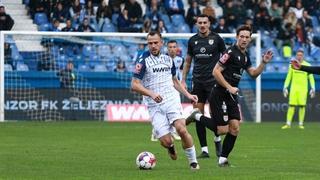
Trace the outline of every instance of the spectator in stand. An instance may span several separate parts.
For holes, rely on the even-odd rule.
[[[108,5],[110,6],[112,10],[112,14],[119,13],[117,14],[121,14],[121,12],[122,12],[120,7],[121,5],[121,4],[125,3],[125,0],[109,0],[109,1]]]
[[[180,14],[184,16],[185,13],[184,9],[184,5],[182,0],[164,0],[165,9],[166,9],[168,15],[170,16],[176,14]]]
[[[233,29],[237,28],[238,22],[237,24],[237,19],[236,8],[235,8],[232,0],[227,0],[226,5],[227,6],[225,6],[223,11],[226,22],[226,25],[231,28]]]
[[[60,21],[56,19],[54,19],[52,25],[50,29],[49,27],[49,31],[57,32],[61,31],[60,26]]]
[[[208,16],[209,16],[211,23],[211,25],[215,24],[216,20],[215,10],[213,8],[211,4],[211,1],[208,1],[205,7],[202,11],[202,13]]]
[[[294,13],[297,19],[301,19],[302,18],[304,9],[302,5],[301,1],[296,1],[296,3],[295,7],[291,7],[290,6],[289,11],[295,12]]]
[[[72,28],[72,23],[71,19],[68,19],[66,22],[66,26],[63,28],[62,29],[63,32],[75,32],[76,30],[73,26]]]
[[[267,9],[269,10],[271,30],[274,30],[279,31],[281,29],[282,19],[283,9],[279,8],[279,6],[278,2],[274,1],[276,2],[272,2],[271,8]]]
[[[301,48],[301,46],[306,47],[309,49],[309,44],[310,46],[308,39],[308,37],[307,32],[305,27],[304,29],[304,26],[303,21],[299,20],[297,23],[295,31],[296,39],[296,45],[300,46]]]
[[[312,19],[307,10],[304,10],[303,13],[303,15],[301,19],[299,20],[302,21],[307,32],[314,31],[312,30],[313,28]]]
[[[100,24],[100,21],[104,21],[105,18],[109,18],[111,21],[112,17],[112,11],[111,7],[107,4],[105,0],[102,0],[99,6],[98,7],[96,15],[96,19],[99,24]]]
[[[58,1],[57,6],[54,11],[52,17],[52,18],[57,20],[62,23],[66,21],[69,17],[70,16],[69,13],[64,7],[62,3],[63,2],[59,2]]]
[[[160,0],[147,0],[146,3],[146,10],[145,15],[147,16],[151,13],[153,8],[156,7],[158,11],[158,13],[162,14],[166,14],[166,13],[163,6],[162,5],[162,1]]]
[[[119,16],[117,20],[118,24],[118,28],[119,32],[132,32],[132,29],[130,25],[131,24],[128,16],[128,11],[127,9],[123,9],[121,14]]]
[[[124,61],[120,60],[117,62],[116,69],[115,67],[114,72],[127,72],[127,69]]]
[[[250,18],[248,18],[246,19],[244,24],[250,26],[252,28],[252,32],[255,33],[257,33],[257,29],[256,25],[253,24],[253,20]]]
[[[258,7],[255,10],[255,14],[254,23],[258,26],[260,30],[263,30],[270,31],[270,20],[271,18],[269,14],[268,8],[267,8],[265,0],[261,0],[259,3]]]
[[[92,18],[96,16],[95,13],[92,0],[87,0],[86,2],[85,11],[85,15],[89,17],[93,17]]]
[[[211,0],[212,6],[214,8],[215,12],[216,18],[219,18],[223,16],[223,9],[217,2],[217,0]]]
[[[217,26],[215,27],[217,28],[214,28],[213,32],[220,33],[230,33],[230,32],[226,25],[225,24],[225,20],[222,16],[220,19],[219,17],[219,21]]]
[[[283,23],[284,25],[289,23],[291,24],[291,28],[293,29],[297,28],[295,27],[296,25],[298,20],[297,19],[294,12],[289,11],[285,16],[283,20]]]
[[[156,30],[156,28],[158,24],[158,22],[161,18],[157,8],[157,6],[152,6],[151,9],[152,10],[146,18],[150,20],[151,22],[151,28],[152,30]]]
[[[93,28],[90,26],[88,18],[84,18],[83,23],[78,27],[78,31],[81,32],[95,32],[94,28]]]
[[[237,19],[237,24],[243,24],[245,21],[247,16],[246,12],[246,8],[241,1],[235,1],[234,4],[235,12]],[[217,14],[216,16],[218,17]]]
[[[151,30],[151,23],[150,19],[146,19],[143,24],[142,31],[142,33],[149,33]]]
[[[49,0],[30,0],[29,5],[29,9],[32,19],[34,19],[34,14],[37,13],[46,13],[47,17],[50,17],[50,14],[52,11],[51,1]]]
[[[0,6],[0,31],[3,30],[11,30],[14,24],[14,20],[12,19],[10,15],[6,14],[5,9],[5,7],[4,6]]]
[[[158,22],[157,31],[161,33],[161,34],[164,33],[168,33],[169,32],[165,25],[164,21],[163,20],[159,20]]]
[[[192,3],[187,12],[186,21],[190,28],[191,29],[192,29],[196,22],[197,16],[199,16],[201,13],[198,3],[196,0],[193,0]]]
[[[13,69],[14,69],[14,66],[12,58],[12,51],[10,45],[11,44],[5,43],[4,44],[4,59],[5,57],[4,61],[5,59],[4,63],[6,64],[10,64]]]
[[[291,7],[290,0],[285,0],[283,4],[283,8],[282,6],[283,12],[283,17],[285,17],[289,11],[289,10]]]
[[[80,19],[80,14],[82,10],[82,7],[79,0],[74,0],[71,7],[70,7],[69,11],[70,15],[74,22],[80,23],[78,22],[82,21]]]
[[[125,9],[129,10],[128,11],[128,16],[131,24],[133,25],[137,24],[142,23],[142,9],[140,4],[135,0],[128,0],[125,4]]]
[[[277,49],[281,49],[283,50],[284,54],[283,54],[285,58],[291,58],[289,57],[293,54],[290,53],[293,47],[294,41],[293,41],[295,36],[295,32],[293,28],[291,23],[287,23],[282,27],[278,33],[276,38],[275,39],[275,43],[277,47]],[[284,52],[289,52],[287,53]]]

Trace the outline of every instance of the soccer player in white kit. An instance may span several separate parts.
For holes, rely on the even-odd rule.
[[[198,97],[191,94],[185,89],[183,87],[175,75],[175,66],[173,60],[167,55],[159,53],[163,44],[161,34],[153,31],[147,34],[147,40],[149,51],[144,53],[137,60],[134,74],[132,79],[131,86],[132,90],[142,94],[146,101],[149,113],[151,117],[151,122],[156,135],[159,139],[162,146],[167,149],[171,159],[175,160],[177,159],[177,155],[171,135],[174,126],[181,138],[182,146],[188,159],[191,170],[195,170],[200,168],[197,161],[195,149],[192,137],[189,133],[186,127],[182,112],[182,108],[180,98],[178,91],[185,95],[188,99],[197,104]]]
[[[184,60],[183,58],[177,55],[178,51],[178,44],[176,40],[171,40],[167,42],[167,46],[168,54],[173,60],[176,68],[176,77],[177,77],[180,82],[182,78],[182,72],[183,68]],[[173,132],[171,132],[172,137],[176,140],[181,140],[181,138],[176,131],[174,127]],[[151,135],[151,141],[158,141],[154,132],[155,132],[153,128]]]

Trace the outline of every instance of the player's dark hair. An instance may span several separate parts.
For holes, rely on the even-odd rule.
[[[211,24],[212,24],[214,20],[213,17],[209,16],[205,14],[199,14],[201,15],[197,16],[197,20],[198,18],[202,18],[207,17],[210,23]]]
[[[167,44],[172,43],[176,43],[177,45],[177,41],[175,40],[169,40],[167,43]]]
[[[249,31],[250,33],[250,37],[252,34],[252,27],[249,25],[242,25],[239,27],[238,28],[236,31],[236,35],[238,36],[241,31]]]
[[[162,37],[162,36],[160,32],[156,31],[151,31],[147,34],[147,38],[150,36],[158,35],[161,39]]]

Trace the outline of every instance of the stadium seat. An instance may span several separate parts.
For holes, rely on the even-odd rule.
[[[101,64],[96,64],[94,67],[93,71],[96,72],[107,72],[108,70],[105,65]]]
[[[177,33],[190,33],[190,29],[189,25],[188,25],[184,23],[184,24],[179,25],[181,26],[177,26]]]
[[[83,56],[85,57],[89,57],[94,54],[96,53],[96,51],[95,46],[88,45],[84,45],[82,51]]]
[[[99,46],[98,47],[98,55],[101,57],[106,57],[110,55],[111,53],[111,49],[109,45],[101,45]]]
[[[13,71],[13,66],[12,68],[11,64],[4,64],[4,70],[7,71]]]
[[[29,71],[29,69],[27,65],[22,63],[17,63],[16,70],[19,71]]]
[[[171,23],[172,21],[173,26],[178,27],[176,26],[180,26],[180,25],[185,23],[185,20],[183,16],[179,14],[175,14],[171,16],[171,21],[172,19]]]
[[[112,20],[111,20],[113,24],[117,26],[118,25],[118,21],[117,20],[119,16],[119,14],[117,13],[113,13],[112,16]]]
[[[115,45],[112,50],[112,51],[115,56],[119,57],[124,54],[127,54],[127,50],[126,50],[125,46],[121,45],[123,44],[117,44],[119,45]]]
[[[52,27],[53,26],[49,23],[43,23],[45,24],[41,24],[38,26],[38,30],[41,31],[49,31]]]
[[[103,26],[101,31],[104,32],[116,32],[117,31],[115,27],[112,23],[105,23]]]
[[[162,14],[160,15],[161,21],[162,19],[166,27],[167,26],[170,24],[171,24],[171,22],[169,16],[166,14]]]
[[[44,13],[36,13],[34,19],[34,23],[38,25],[44,24],[48,23],[48,19],[46,14]]]
[[[81,72],[87,72],[91,71],[90,67],[86,64],[79,64],[78,67],[78,71]]]

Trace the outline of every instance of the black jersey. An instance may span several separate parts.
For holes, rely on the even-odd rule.
[[[223,40],[217,33],[211,32],[210,33],[207,37],[202,37],[197,34],[191,37],[188,42],[188,55],[190,55],[193,59],[194,64],[193,69],[193,74],[192,72],[194,82],[209,82],[214,80],[213,76],[212,75],[212,71],[215,65],[219,59],[221,55],[225,50],[225,45]]]
[[[246,70],[251,67],[252,64],[247,52],[243,53],[242,53],[236,45],[232,45],[234,46],[229,47],[219,60],[219,64],[224,67],[222,74],[225,79],[230,85],[234,87],[238,87],[238,85],[242,76],[244,70]]]

